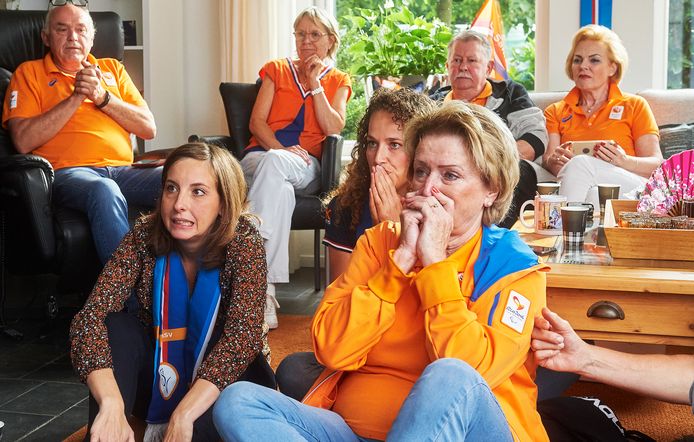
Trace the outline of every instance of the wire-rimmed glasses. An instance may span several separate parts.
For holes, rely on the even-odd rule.
[[[293,32],[294,37],[298,41],[303,41],[307,36],[309,39],[309,41],[314,42],[318,41],[318,40],[324,36],[328,35],[327,33],[323,33],[318,31],[307,32],[301,31],[297,31],[299,32]]]

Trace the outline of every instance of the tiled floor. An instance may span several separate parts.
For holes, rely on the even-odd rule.
[[[5,423],[2,441],[60,441],[86,424],[88,411],[87,388],[81,384],[72,369],[68,354],[68,329],[70,320],[81,303],[76,296],[72,299],[62,299],[59,317],[49,330],[45,327],[42,295],[36,296],[29,308],[25,306],[32,300],[24,291],[40,291],[41,284],[34,281],[23,281],[10,278],[7,305],[7,318],[12,328],[24,333],[24,338],[20,341],[13,340],[4,335],[0,335],[0,421]],[[313,290],[313,268],[301,268],[292,275],[290,284],[277,285],[277,297],[281,307],[279,314],[313,314],[323,294]]]

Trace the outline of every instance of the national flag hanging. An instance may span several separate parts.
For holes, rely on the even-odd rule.
[[[612,27],[612,8],[613,0],[580,0],[580,26],[582,27],[591,24],[598,24],[610,28]]]
[[[500,6],[498,0],[486,0],[472,22],[470,29],[481,33],[487,36],[490,42],[492,49],[492,59],[494,63],[494,68],[489,77],[498,80],[504,80],[509,78],[507,71],[507,65],[504,53],[504,39],[503,24]]]

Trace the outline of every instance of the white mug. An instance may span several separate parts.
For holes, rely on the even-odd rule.
[[[536,233],[544,235],[562,235],[561,211],[561,207],[566,205],[567,201],[567,197],[562,195],[553,195],[536,195],[534,200],[529,200],[523,203],[520,209],[521,214],[520,219],[522,225],[528,228],[533,228]],[[527,205],[534,205],[534,221],[532,225],[526,223],[522,215]]]

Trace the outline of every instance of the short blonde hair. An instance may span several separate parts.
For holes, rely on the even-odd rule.
[[[617,65],[617,69],[612,79],[615,83],[619,83],[627,69],[628,65],[628,55],[626,49],[618,35],[613,31],[603,26],[591,24],[579,29],[573,38],[572,45],[566,60],[565,67],[565,72],[570,80],[574,81],[572,71],[573,59],[576,48],[579,43],[586,40],[596,41],[604,44],[607,50],[609,60]]]
[[[326,30],[329,37],[332,37],[333,42],[328,51],[328,55],[331,59],[335,60],[340,43],[339,26],[335,18],[322,9],[314,6],[306,8],[299,13],[294,22],[293,27],[295,30],[299,23],[303,18],[308,18],[315,23],[323,26]]]
[[[495,113],[481,106],[452,99],[435,111],[411,120],[406,127],[405,136],[406,149],[412,149],[416,157],[416,150],[424,137],[432,135],[453,135],[459,137],[467,150],[483,182],[494,192],[499,193],[491,206],[483,209],[482,223],[487,226],[499,222],[506,214],[511,204],[514,190],[519,180],[519,158],[515,141],[508,127]],[[413,171],[411,162],[409,174],[412,179]]]
[[[210,231],[206,240],[202,259],[202,263],[205,268],[217,267],[223,263],[225,256],[225,248],[234,238],[237,224],[241,216],[247,213],[248,207],[246,196],[247,188],[243,172],[239,163],[228,150],[214,145],[203,143],[189,143],[176,148],[167,158],[162,171],[162,191],[163,193],[169,171],[176,162],[183,159],[191,159],[206,162],[212,171],[220,201],[220,214]],[[150,216],[153,221],[152,232],[150,243],[156,255],[163,255],[169,253],[176,248],[176,243],[164,225],[161,215],[161,198],[155,210]]]

